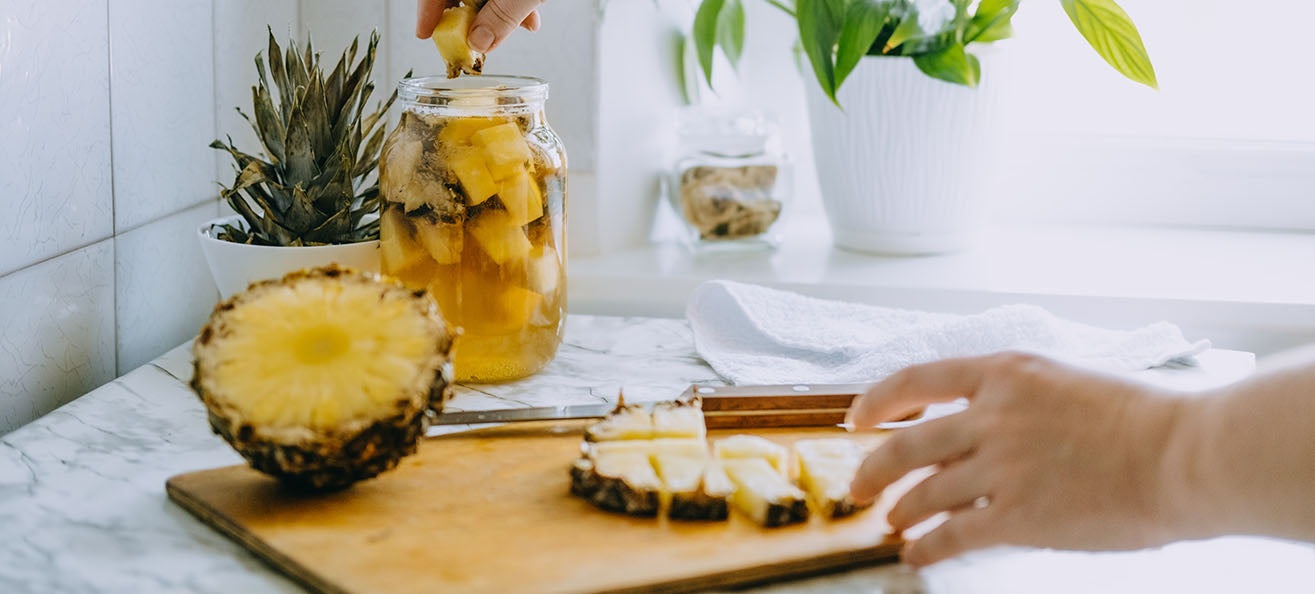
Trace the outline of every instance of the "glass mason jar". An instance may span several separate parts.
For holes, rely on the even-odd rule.
[[[526,77],[486,75],[448,79],[440,77],[407,78],[398,85],[403,108],[399,123],[381,148],[380,169],[382,270],[412,288],[430,290],[449,323],[462,329],[454,350],[455,375],[460,381],[497,382],[529,376],[553,359],[560,342],[566,311],[565,240],[566,155],[560,139],[549,126],[543,113],[549,86],[542,80]]]
[[[692,107],[681,113],[678,135],[678,156],[665,183],[670,204],[686,225],[687,237],[693,246],[705,248],[746,247],[772,247],[779,242],[778,223],[793,186],[793,173],[789,156],[780,148],[779,129],[773,121],[758,111],[729,111]]]

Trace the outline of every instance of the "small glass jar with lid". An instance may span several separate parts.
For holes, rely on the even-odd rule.
[[[728,111],[693,107],[681,112],[679,131],[678,154],[666,183],[667,195],[671,205],[685,225],[690,243],[701,248],[736,247],[774,247],[779,241],[779,220],[793,188],[793,172],[790,160],[780,145],[779,126],[761,112],[744,110]]]

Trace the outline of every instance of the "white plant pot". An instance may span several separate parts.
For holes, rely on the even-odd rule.
[[[815,82],[806,85],[816,165],[823,201],[837,246],[864,252],[897,255],[935,254],[959,250],[967,244],[978,225],[984,179],[996,134],[997,114],[988,84],[974,89],[940,81],[924,75],[908,57],[865,57],[841,87],[838,97],[843,110],[834,105]]]
[[[203,253],[222,298],[227,300],[231,295],[246,289],[251,282],[281,277],[289,272],[333,263],[363,271],[378,273],[380,268],[379,241],[373,241],[351,244],[305,247],[277,247],[240,244],[217,239],[210,234],[212,226],[223,223],[245,227],[245,221],[237,215],[213,220],[200,226],[198,233]]]

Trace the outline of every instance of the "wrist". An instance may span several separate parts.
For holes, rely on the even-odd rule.
[[[1211,445],[1218,442],[1220,410],[1228,397],[1223,392],[1165,398],[1169,412],[1165,426],[1166,437],[1158,471],[1158,495],[1161,523],[1168,540],[1214,536],[1226,530],[1227,521],[1220,511],[1233,508],[1222,501],[1226,497],[1218,480],[1217,456],[1210,451]]]

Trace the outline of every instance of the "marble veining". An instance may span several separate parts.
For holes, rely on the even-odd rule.
[[[0,439],[0,592],[297,592],[297,586],[165,499],[164,481],[175,474],[241,462],[239,456],[208,430],[200,402],[185,385],[191,374],[190,345],[185,344]],[[1163,591],[1182,585],[1194,591],[1307,591],[1315,582],[1315,548],[1265,539],[1224,539],[1175,545],[1157,551],[1100,555],[1002,549],[977,553],[918,572],[893,564],[769,586],[768,592],[956,592]],[[556,360],[534,378],[508,384],[460,387],[451,406],[467,410],[612,400],[621,385],[638,400],[670,397],[692,382],[718,382],[717,375],[694,354],[688,327],[680,320],[575,316],[568,319],[566,340]],[[1159,371],[1185,386],[1230,363],[1205,357],[1201,366]]]

